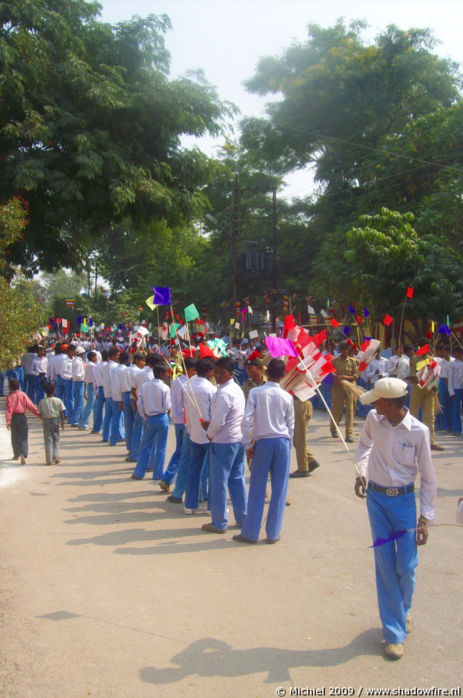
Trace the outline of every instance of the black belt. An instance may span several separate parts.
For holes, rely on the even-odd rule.
[[[413,483],[409,485],[401,487],[383,487],[373,482],[369,481],[368,484],[368,488],[391,497],[400,496],[414,492],[414,485]]]

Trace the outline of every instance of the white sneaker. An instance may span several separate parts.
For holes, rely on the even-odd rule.
[[[185,508],[185,506],[183,510],[185,515],[193,515],[197,513],[197,510]]]

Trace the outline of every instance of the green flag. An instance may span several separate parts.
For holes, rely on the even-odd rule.
[[[194,321],[194,320],[200,318],[199,313],[195,305],[194,304],[190,304],[189,306],[184,309],[184,317],[186,322]]]

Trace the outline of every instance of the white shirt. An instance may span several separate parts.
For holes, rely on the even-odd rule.
[[[47,357],[38,357],[33,359],[31,366],[31,375],[37,376],[42,375],[47,373],[48,361]]]
[[[102,366],[102,381],[104,394],[105,398],[111,398],[112,396],[111,392],[110,371],[115,368],[119,365],[113,360],[110,360]]]
[[[373,408],[368,414],[360,436],[360,440],[356,455],[356,460],[360,474],[379,485],[385,487],[403,487],[414,482],[418,471],[420,475],[420,492],[421,514],[431,522],[435,519],[433,503],[437,490],[437,482],[431,458],[429,429],[411,415],[409,411],[398,425],[393,426],[384,415],[379,416]]]
[[[172,404],[171,415],[171,419],[174,424],[184,424],[184,391],[187,386],[188,379],[185,375],[181,375],[171,383],[171,400]]]
[[[388,376],[396,376],[399,358],[398,355],[393,355],[387,360],[386,371]]]
[[[441,368],[440,374],[440,378],[448,380],[450,371],[450,366],[455,360],[454,356],[449,358],[451,359],[448,360],[444,358],[438,358],[437,360]]]
[[[211,422],[212,406],[217,389],[206,377],[194,376],[190,380],[190,384],[185,386],[184,399],[184,403],[186,422],[186,427],[191,440],[195,443],[202,444],[208,444],[209,440],[206,435],[206,431],[202,428],[200,419]],[[201,414],[201,416],[198,411],[198,407]]]
[[[134,387],[132,384],[132,375],[135,375],[136,372],[140,370],[137,366],[132,365],[126,367],[126,371],[122,372],[120,377],[121,387],[122,393],[130,392],[132,387]]]
[[[138,393],[137,407],[140,414],[143,418],[165,413],[171,408],[170,390],[163,380],[153,378],[153,381],[148,380],[142,385],[141,389]]]
[[[85,377],[85,365],[80,357],[81,356],[76,356],[72,363],[72,379],[77,382],[83,381]]]
[[[455,394],[455,389],[463,389],[463,362],[459,359],[455,359],[451,364],[449,370],[449,377],[448,384],[449,394],[454,397]]]
[[[154,380],[154,376],[152,367],[146,365],[143,369],[139,370],[139,372],[135,374],[135,378],[134,379],[135,385],[133,386],[136,390],[139,395],[141,388],[145,382]]]
[[[364,372],[363,376],[364,380],[369,381],[372,386],[382,377],[387,376],[387,360],[383,358],[374,358],[367,367]]]
[[[242,438],[241,424],[244,413],[245,403],[244,393],[238,384],[233,379],[229,379],[226,383],[219,385],[212,405],[212,410],[211,421],[207,431],[208,436],[212,442],[221,444],[241,442]]]
[[[253,441],[272,438],[286,438],[292,441],[294,432],[294,407],[292,397],[280,387],[277,382],[269,381],[262,385],[251,389],[242,422],[243,443],[246,449],[250,449],[252,445],[251,431],[253,431]]]
[[[103,386],[103,370],[107,363],[102,361],[102,362],[92,365],[94,366],[93,371],[93,381],[96,387],[99,388]]]
[[[72,364],[73,360],[66,354],[63,354],[63,358],[59,365],[59,374],[63,380],[72,380]]]
[[[91,361],[88,361],[85,367],[85,374],[84,379],[86,384],[90,384],[91,383],[95,385],[95,381],[94,370],[97,364]]]
[[[127,366],[123,364],[116,364],[116,367],[111,367],[109,376],[110,380],[111,394],[112,399],[117,402],[122,402],[122,378],[123,374],[127,371]]]
[[[56,377],[57,373],[56,370],[58,363],[59,355],[52,354],[48,359],[47,372],[47,377],[50,382],[55,382]]]
[[[407,355],[403,354],[398,361],[397,370],[397,377],[403,380],[410,376],[410,359]]]

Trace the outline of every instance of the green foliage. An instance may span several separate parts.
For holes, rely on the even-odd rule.
[[[212,87],[199,74],[168,81],[169,55],[164,46],[164,33],[171,27],[167,16],[135,17],[114,27],[97,21],[99,4],[76,0],[10,0],[2,3],[0,11],[0,163],[1,194],[4,198],[20,192],[29,202],[30,222],[24,237],[11,250],[11,260],[31,269],[52,270],[60,266],[78,268],[88,248],[113,225],[128,217],[141,225],[151,219],[165,219],[174,226],[193,213],[201,200],[198,188],[208,177],[207,159],[197,151],[186,151],[180,145],[180,135],[187,134],[198,136],[220,131],[222,117],[231,111],[221,103]]]
[[[11,367],[13,363],[23,352],[25,347],[44,319],[44,314],[41,306],[34,297],[32,290],[27,284],[21,283],[14,287],[9,284],[3,274],[0,278],[0,368]],[[23,204],[18,198],[0,205],[0,275],[7,266],[5,258],[8,246],[20,235],[27,222],[27,212]]]
[[[360,216],[359,225],[353,227],[345,234],[342,244],[343,272],[343,297],[358,300],[368,306],[374,318],[381,319],[386,312],[398,318],[402,310],[407,288],[411,285],[415,290],[414,298],[407,306],[408,319],[429,318],[444,323],[447,314],[454,317],[461,307],[461,261],[457,259],[450,245],[444,245],[435,235],[419,236],[413,226],[414,216],[410,213],[404,214],[384,208],[377,214],[372,216]],[[332,270],[329,266],[319,273],[317,279],[319,285],[326,293],[327,287],[323,287]],[[323,252],[328,253],[328,244]]]

